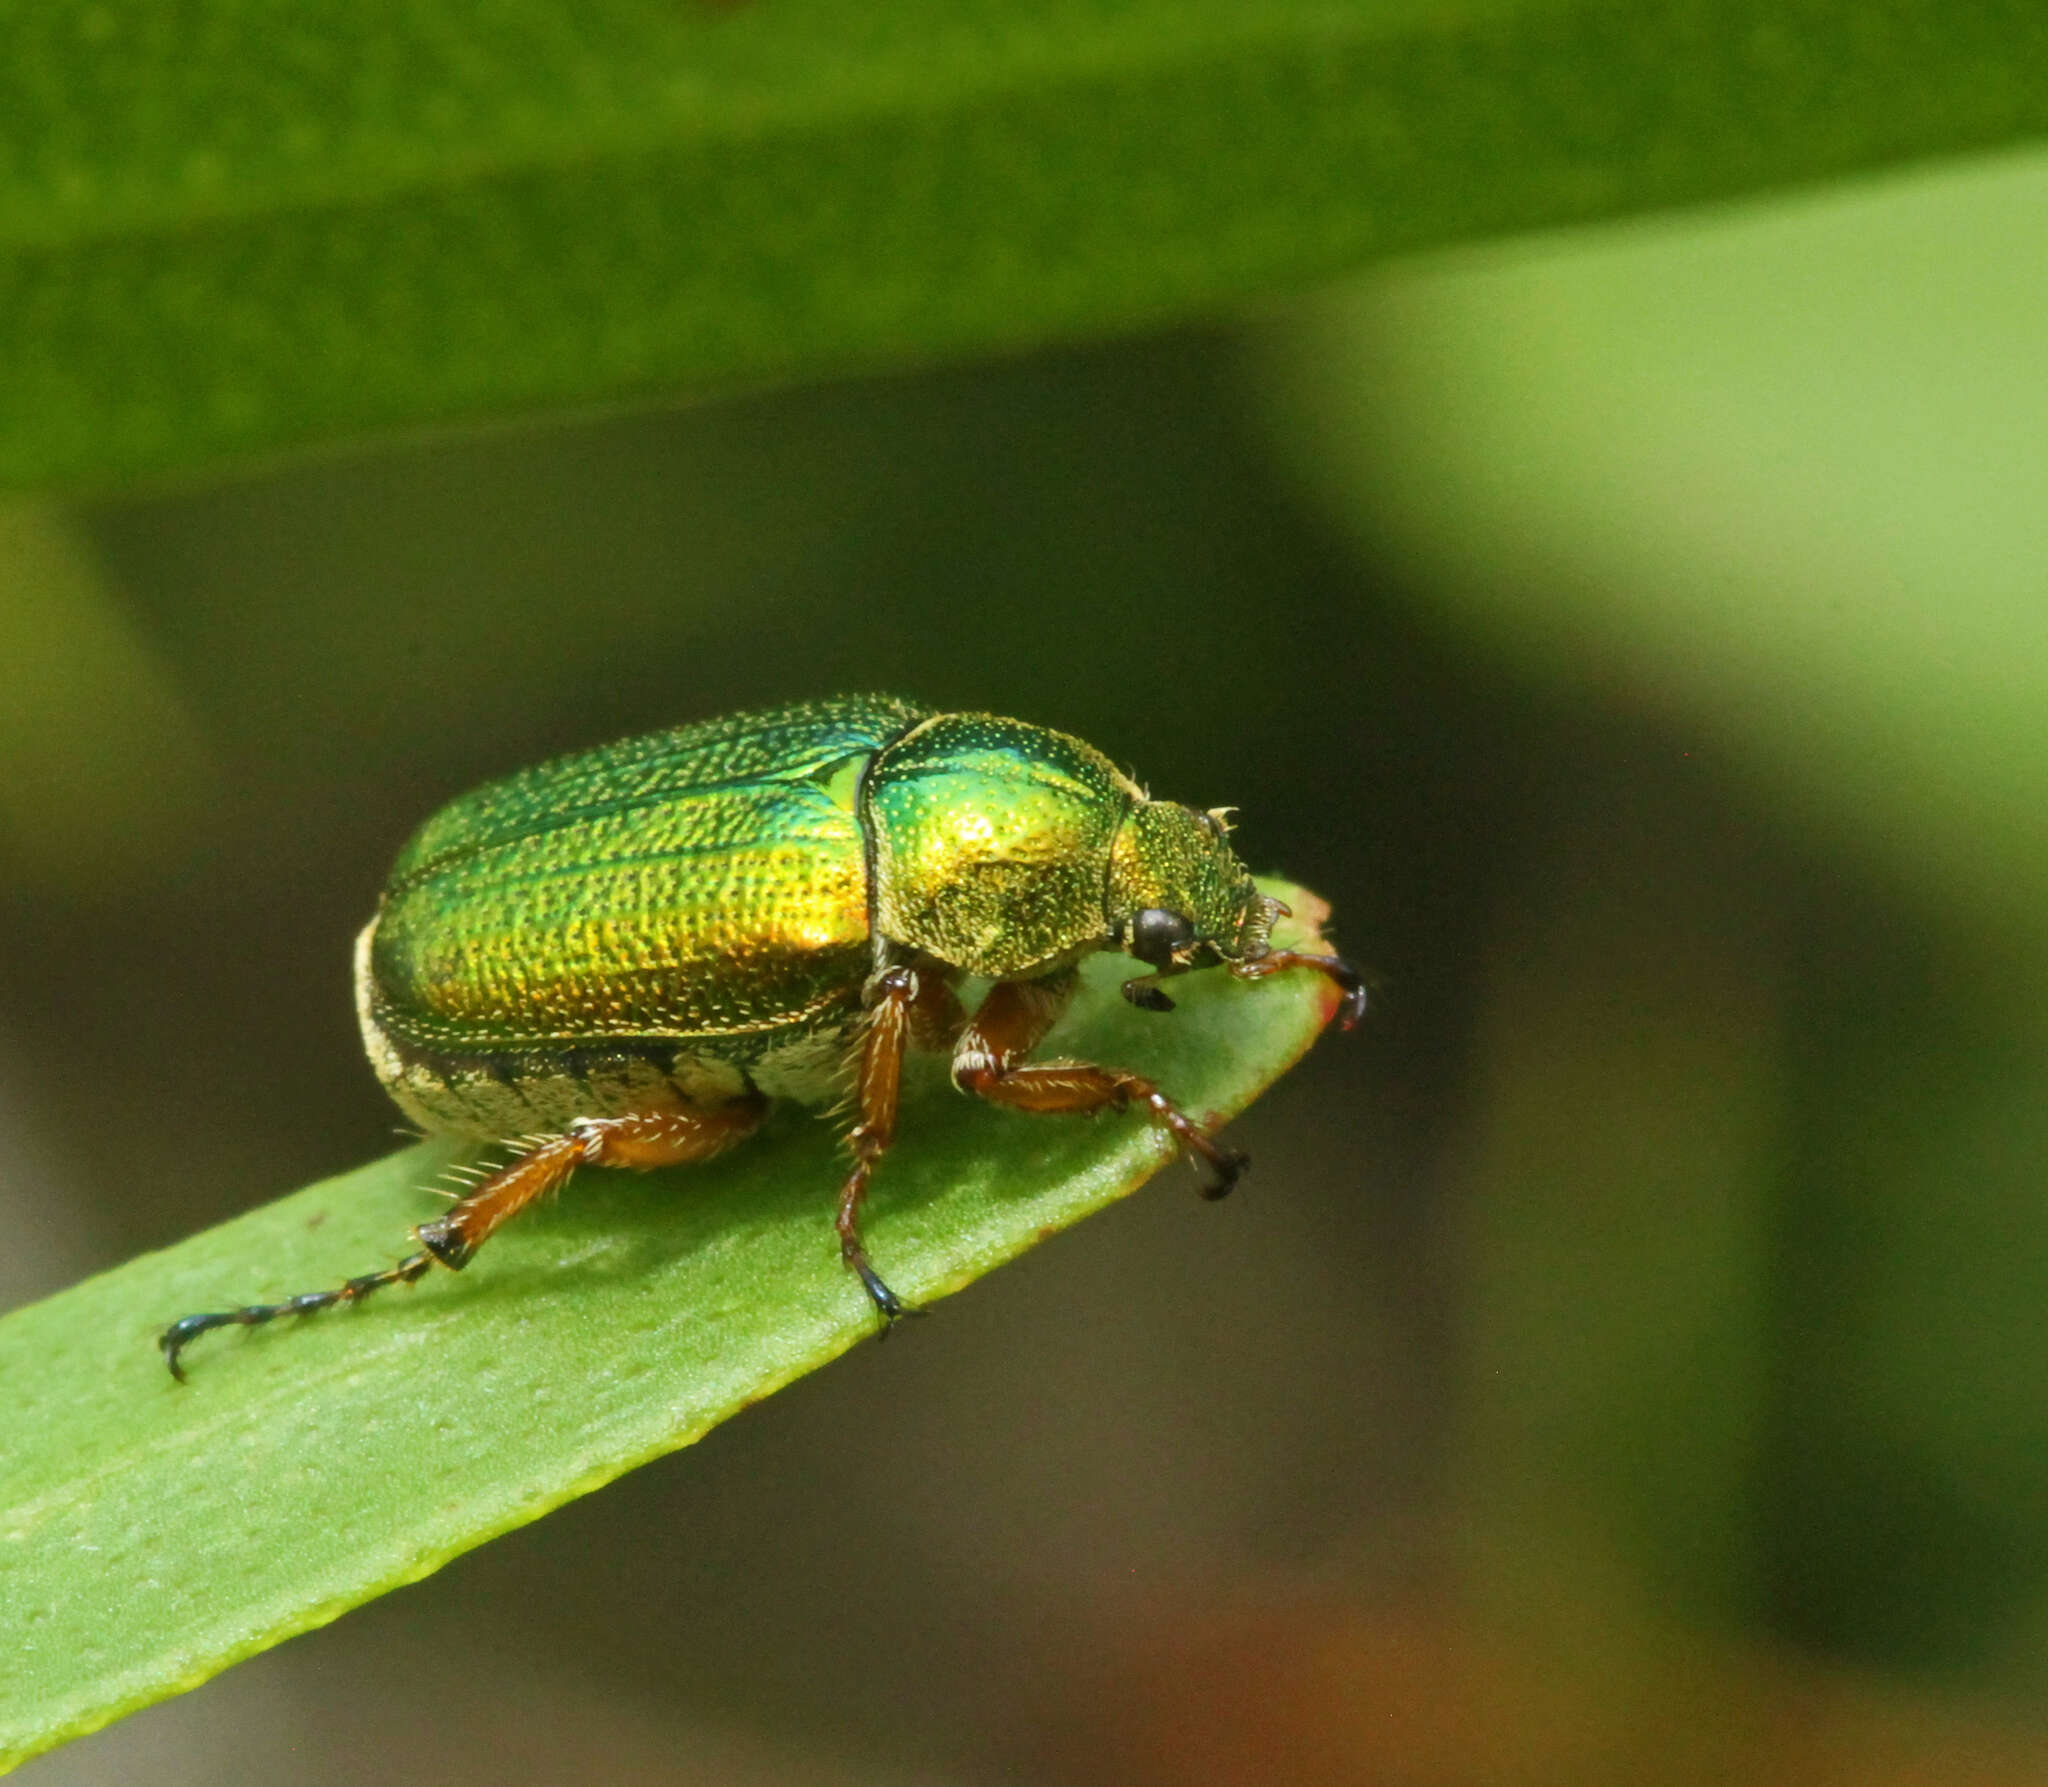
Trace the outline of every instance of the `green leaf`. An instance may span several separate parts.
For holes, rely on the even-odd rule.
[[[830,1213],[845,1163],[836,1126],[788,1110],[759,1139],[707,1166],[657,1175],[583,1173],[560,1200],[510,1226],[459,1279],[444,1273],[344,1312],[201,1340],[187,1357],[193,1381],[181,1390],[166,1374],[152,1337],[177,1315],[327,1285],[392,1257],[436,1203],[426,1190],[450,1151],[428,1143],[305,1191],[0,1320],[0,1386],[9,1420],[0,1478],[0,1568],[9,1656],[0,1678],[0,1769],[208,1677],[670,1450],[874,1333],[866,1298],[839,1264]],[[890,1283],[914,1303],[930,1303],[1139,1185],[1171,1157],[1166,1142],[1136,1118],[1060,1122],[1003,1112],[948,1093],[941,1063],[928,1059],[873,1197],[867,1238]],[[1129,962],[1101,956],[1051,1047],[1153,1073],[1191,1112],[1235,1113],[1299,1057],[1331,1014],[1335,995],[1322,976],[1297,972],[1251,986],[1211,973],[1178,982],[1172,1018],[1137,1013],[1116,994]],[[1311,894],[1273,884],[1304,915],[1323,911]],[[898,1344],[944,1345],[942,1320]]]
[[[2048,13],[2026,0],[1216,0],[472,0],[100,0],[88,8],[0,2],[0,482],[104,483],[376,430],[904,361],[1176,318],[1413,246],[1680,203],[2009,141],[2048,126]]]

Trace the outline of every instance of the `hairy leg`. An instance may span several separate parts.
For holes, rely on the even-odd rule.
[[[171,1375],[185,1382],[180,1353],[196,1336],[222,1326],[256,1326],[284,1316],[312,1314],[338,1304],[353,1303],[388,1285],[415,1282],[437,1263],[459,1271],[493,1232],[539,1198],[561,1188],[579,1165],[647,1169],[708,1158],[757,1129],[767,1104],[757,1094],[708,1110],[679,1108],[576,1121],[561,1134],[535,1143],[457,1202],[445,1215],[414,1230],[421,1249],[385,1270],[355,1277],[332,1289],[303,1293],[280,1302],[184,1316],[158,1336]]]
[[[884,1332],[899,1316],[916,1313],[875,1273],[860,1232],[860,1217],[875,1167],[895,1138],[904,1057],[911,1043],[943,1046],[959,1029],[962,1018],[949,982],[938,973],[899,964],[877,974],[868,988],[868,1015],[858,1058],[856,1092],[857,1121],[847,1140],[855,1162],[841,1189],[835,1225],[845,1266],[857,1276],[882,1322]]]

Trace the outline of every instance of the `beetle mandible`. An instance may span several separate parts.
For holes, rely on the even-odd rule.
[[[1223,814],[1156,800],[1078,737],[992,714],[932,712],[893,697],[855,696],[754,711],[581,751],[475,790],[432,816],[403,850],[355,953],[356,1004],[371,1065],[396,1102],[423,1128],[484,1139],[525,1138],[517,1155],[415,1234],[419,1249],[391,1267],[276,1303],[182,1317],[158,1338],[172,1375],[183,1382],[182,1349],[204,1331],[318,1311],[468,1260],[500,1226],[586,1165],[646,1169],[708,1158],[757,1129],[772,1099],[833,1103],[852,1072],[855,1122],[835,1219],[841,1254],[885,1328],[908,1309],[870,1264],[859,1222],[872,1173],[895,1138],[902,1063],[908,1046],[949,1049],[958,1089],[1023,1113],[1083,1113],[1136,1106],[1212,1172],[1206,1196],[1225,1196],[1246,1165],[1143,1075],[1086,1062],[1027,1060],[1074,993],[1082,957],[1119,948],[1150,971],[1123,982],[1123,996],[1149,1012],[1174,1008],[1161,983],[1190,969],[1220,965],[1247,981],[1302,967],[1335,981],[1347,1030],[1365,1011],[1364,981],[1343,958],[1272,948],[1269,933],[1284,907],[1263,895],[1227,843]],[[967,974],[994,983],[971,1015],[955,994]]]

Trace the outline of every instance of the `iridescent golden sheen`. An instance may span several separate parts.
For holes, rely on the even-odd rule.
[[[1233,958],[1251,941],[1245,928],[1263,909],[1251,876],[1227,845],[1221,818],[1168,801],[1145,801],[1132,811],[1117,836],[1111,852],[1106,904],[1112,923],[1149,907],[1180,913],[1192,921],[1197,938]]]
[[[1050,729],[978,713],[934,715],[891,697],[855,697],[732,716],[568,756],[470,793],[431,818],[401,854],[377,915],[358,944],[357,995],[365,1042],[378,1074],[404,1109],[426,1125],[502,1135],[667,1106],[706,1109],[752,1094],[825,1101],[841,1092],[870,975],[892,962],[914,961],[942,976],[1034,979],[1124,939],[1133,913],[1152,906],[1188,916],[1199,943],[1232,957],[1244,948],[1259,897],[1213,821],[1171,803],[1153,802],[1093,746]]]
[[[876,924],[882,934],[968,972],[1000,979],[1045,971],[1110,941],[1103,893],[1112,840],[1142,792],[1089,744],[1049,729],[987,715],[949,714],[930,718],[880,754],[871,777],[867,803],[876,867]]]
[[[919,710],[885,698],[854,698],[739,716],[580,753],[478,790],[435,815],[401,856],[375,923],[369,951],[370,1017],[401,1049],[493,1056],[621,1038],[681,1040],[775,1030],[855,1007],[868,955],[867,878],[856,800],[860,773],[879,746],[917,722]]]

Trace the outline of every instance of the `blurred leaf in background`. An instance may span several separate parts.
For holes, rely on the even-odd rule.
[[[1445,613],[1520,667],[1585,692],[1611,689],[1702,730],[1700,742],[1922,891],[1983,915],[2010,944],[2048,941],[2048,700],[2048,604],[2042,600],[2048,536],[2042,469],[2048,461],[2048,162],[2026,155],[1719,223],[1666,224],[1420,267],[1324,305],[1285,348],[1294,403],[1281,437],[1351,526],[1402,556],[1441,594]]]
[[[0,663],[5,665],[6,699],[0,703],[0,873],[92,901],[110,884],[160,879],[164,866],[186,860],[205,825],[216,774],[199,724],[174,674],[107,582],[69,517],[49,506],[20,500],[0,503]]]
[[[547,0],[309,0],[286,14],[243,0],[169,11],[155,0],[102,0],[88,8],[12,7],[0,97],[0,483],[108,484],[366,431],[868,367],[1124,330],[1343,271],[1371,254],[1660,206],[1998,143],[2046,126],[2048,21],[2015,0],[1495,0],[1453,8],[1402,0],[930,0],[787,0],[745,6],[613,0],[566,8]]]

